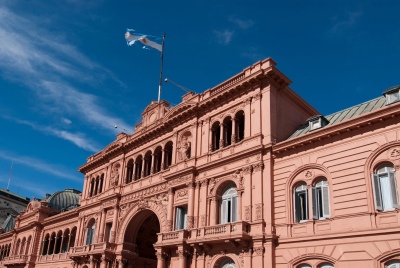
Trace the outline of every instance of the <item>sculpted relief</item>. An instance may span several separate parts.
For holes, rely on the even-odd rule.
[[[185,161],[191,158],[191,148],[192,136],[190,132],[188,131],[181,136],[178,149],[178,156],[180,161]]]

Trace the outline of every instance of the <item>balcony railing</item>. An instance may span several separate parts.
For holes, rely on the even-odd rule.
[[[28,260],[28,256],[26,255],[16,255],[14,256],[5,257],[5,259],[4,257],[3,264],[11,265],[10,264],[14,265],[19,264],[26,264]]]
[[[65,260],[69,259],[67,255],[67,253],[58,253],[60,254],[43,255],[39,256],[38,258],[38,262],[43,262],[55,260]]]
[[[191,235],[189,240],[192,241],[200,240],[204,240],[211,241],[209,240],[232,239],[246,239],[250,237],[248,233],[249,233],[249,225],[247,222],[239,221],[240,222],[235,222],[223,224],[212,226],[203,227],[191,230]]]
[[[188,238],[189,232],[186,230],[178,230],[174,231],[165,233],[159,233],[158,236],[158,240],[157,244],[177,244],[181,243]]]
[[[69,254],[73,256],[84,254],[92,253],[100,253],[105,251],[106,250],[113,250],[115,245],[108,242],[100,242],[102,243],[98,243],[89,245],[72,247],[70,250]]]

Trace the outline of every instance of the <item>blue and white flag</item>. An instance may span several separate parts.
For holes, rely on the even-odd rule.
[[[131,29],[127,29],[127,31],[125,34],[125,38],[127,42],[128,45],[130,46],[134,45],[137,41],[141,42],[144,46],[143,48],[151,47],[161,52],[162,50],[162,45],[158,43],[158,39],[162,40],[159,38],[149,35],[142,34],[138,33]]]

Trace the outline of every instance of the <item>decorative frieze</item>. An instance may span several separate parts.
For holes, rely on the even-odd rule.
[[[164,191],[167,189],[167,183],[163,183],[152,187],[149,187],[145,189],[138,191],[135,192],[131,194],[126,195],[121,198],[121,203],[124,203],[141,198],[159,193],[159,192]]]
[[[395,147],[397,148],[393,148],[388,151],[388,158],[391,159],[400,159],[400,147]]]
[[[192,175],[187,175],[185,176],[179,177],[179,178],[168,181],[168,185],[171,186],[179,184],[186,182],[190,180],[192,180]]]

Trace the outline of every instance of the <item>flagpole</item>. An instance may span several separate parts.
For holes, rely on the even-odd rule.
[[[164,33],[162,39],[162,45],[161,54],[160,71],[159,83],[158,98],[158,103],[160,102],[162,87],[162,77],[163,65],[164,49],[164,42],[166,35],[166,33]]]

